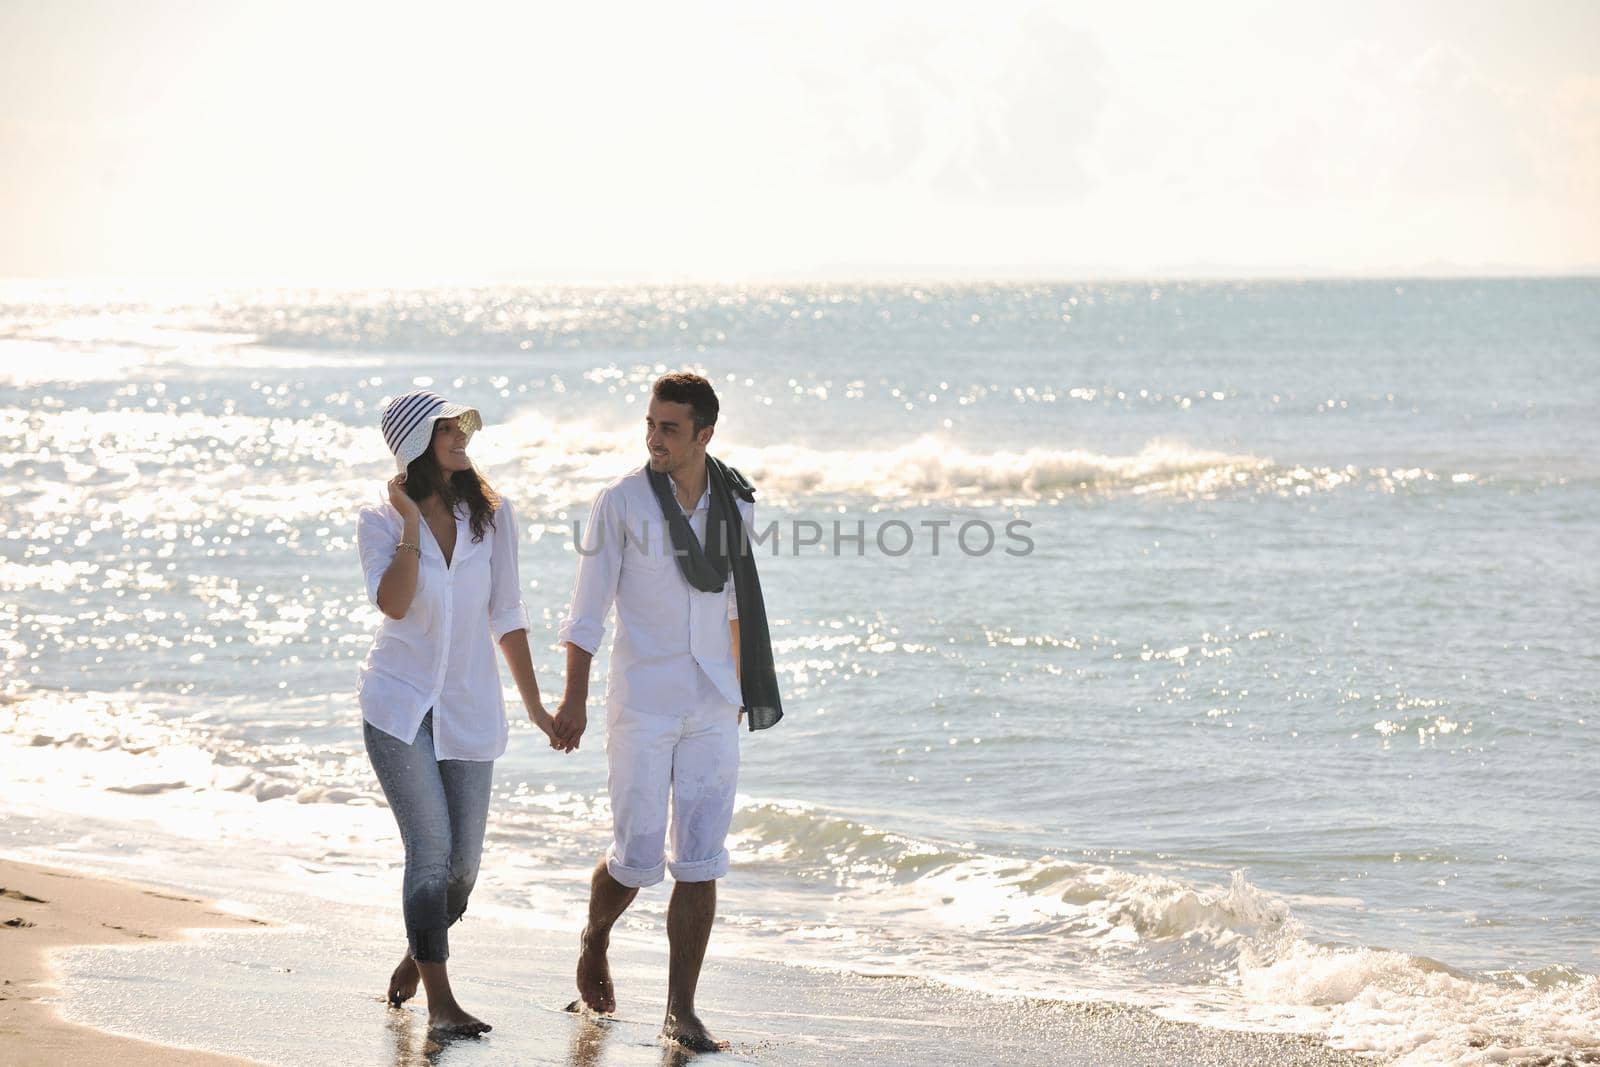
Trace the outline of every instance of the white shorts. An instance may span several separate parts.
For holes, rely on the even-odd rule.
[[[734,806],[739,756],[739,707],[728,702],[699,668],[699,697],[694,708],[644,709],[614,705],[608,707],[606,749],[614,838],[606,854],[607,869],[616,882],[640,889],[661,882],[667,869],[680,882],[707,882],[727,874],[729,859],[725,844]],[[672,861],[664,854],[670,806]]]

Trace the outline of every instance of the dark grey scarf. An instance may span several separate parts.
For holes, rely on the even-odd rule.
[[[764,729],[776,724],[783,716],[764,602],[750,541],[734,496],[753,502],[756,491],[741,473],[708,455],[706,459],[710,499],[705,531],[705,548],[695,536],[692,526],[677,501],[669,477],[646,464],[645,469],[665,519],[680,570],[691,586],[703,592],[721,592],[731,571],[734,578],[740,629],[740,675],[743,703],[750,730]]]

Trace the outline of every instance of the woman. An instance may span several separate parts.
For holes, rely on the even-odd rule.
[[[383,411],[382,430],[400,473],[387,483],[388,503],[363,507],[358,518],[358,544],[369,597],[385,616],[361,669],[359,684],[366,748],[402,835],[406,857],[402,900],[409,950],[391,977],[387,1000],[396,1007],[415,994],[419,978],[427,993],[430,1026],[448,1034],[472,1036],[492,1029],[456,1003],[447,975],[448,929],[463,913],[480,863],[494,760],[504,752],[508,734],[499,675],[490,639],[499,644],[532,721],[550,737],[550,717],[542,705],[529,647],[517,562],[518,535],[514,512],[473,467],[465,448],[482,421],[477,411],[420,390],[394,398]]]

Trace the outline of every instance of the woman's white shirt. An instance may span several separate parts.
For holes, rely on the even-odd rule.
[[[407,613],[400,620],[385,616],[359,672],[358,694],[365,721],[408,744],[413,741],[425,715],[433,709],[432,732],[437,759],[494,760],[505,751],[508,732],[495,645],[503,635],[530,626],[520,592],[517,524],[511,504],[503,499],[482,542],[473,542],[467,506],[456,509],[456,545],[448,565],[425,520],[419,524],[420,557],[416,591]],[[363,506],[357,520],[357,541],[369,599],[376,607],[378,586],[394,558],[403,530],[403,519],[390,503]]]

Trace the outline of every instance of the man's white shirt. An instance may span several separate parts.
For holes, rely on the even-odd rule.
[[[579,540],[580,555],[571,606],[559,629],[559,638],[594,654],[599,649],[608,615],[615,604],[617,624],[606,691],[607,705],[651,711],[685,710],[697,702],[697,666],[731,705],[742,706],[743,701],[734,662],[728,621],[739,617],[732,573],[720,592],[706,593],[693,588],[681,573],[666,522],[644,465],[605,486],[597,496]],[[697,539],[704,545],[710,498],[709,485],[692,512],[685,512]],[[753,504],[735,497],[747,531],[753,522]]]

